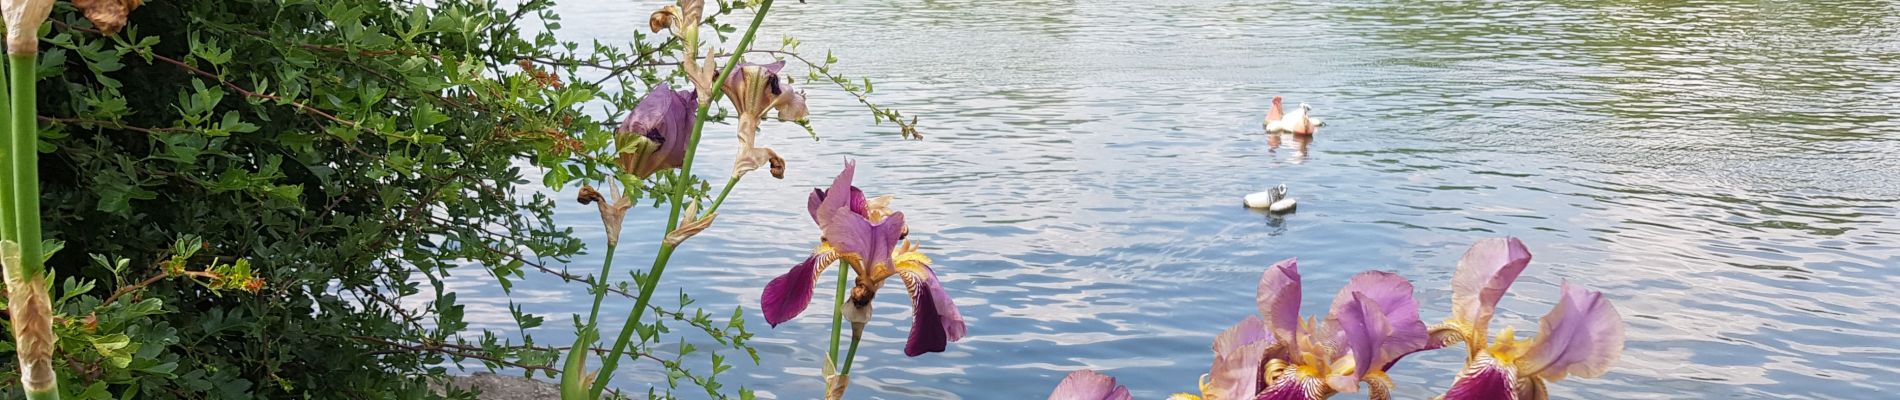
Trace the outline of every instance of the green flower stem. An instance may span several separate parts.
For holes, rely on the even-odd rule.
[[[601,305],[604,300],[608,287],[607,280],[612,270],[613,261],[616,251],[617,243],[607,245],[606,253],[601,272],[593,281],[595,290],[593,302],[586,325],[591,327],[596,325]]]
[[[849,280],[849,267],[841,260],[836,267],[838,271],[838,283],[835,298],[832,322],[832,332],[828,354],[830,362],[840,365],[849,362],[839,359],[840,342],[843,322],[842,314],[847,296],[847,284]]]
[[[739,181],[742,176],[734,176],[726,183],[719,196],[714,201],[710,207],[702,213],[700,217],[707,215],[710,215],[720,207]]]
[[[18,189],[15,185],[20,180],[14,179],[14,160],[19,157],[14,144],[12,121],[12,114],[9,109],[8,112],[0,112],[0,241],[16,240],[18,228],[15,222],[17,218],[14,199]],[[0,105],[11,107],[7,87],[0,85]],[[4,77],[5,66],[0,66],[0,82],[7,82]]]
[[[848,351],[844,359],[843,365],[840,371],[840,375],[849,375],[860,342],[862,329],[853,329]]]
[[[11,90],[9,132],[11,146],[5,150],[11,153],[6,161],[11,167],[12,189],[5,200],[12,211],[10,218],[13,230],[7,238],[18,243],[21,250],[20,268],[10,272],[20,272],[27,282],[45,282],[41,244],[37,154],[37,104],[36,83],[37,51],[20,54],[9,54],[7,79]],[[37,387],[32,383],[23,381],[25,398],[34,400],[59,399],[56,372],[48,368],[44,371],[48,380]],[[46,326],[50,326],[51,313],[42,315]],[[24,377],[28,360],[22,359],[20,363]],[[51,332],[41,332],[49,337],[39,338],[51,342]],[[37,360],[41,365],[50,364],[52,360]],[[16,336],[16,345],[26,345]],[[41,296],[45,296],[45,291],[39,291]]]
[[[564,398],[568,393],[579,394],[585,391],[583,379],[585,375],[584,360],[587,355],[586,350],[592,347],[598,336],[598,316],[608,288],[607,280],[611,273],[614,257],[616,253],[617,243],[610,243],[607,248],[601,272],[593,279],[594,298],[588,318],[581,331],[576,334],[575,342],[566,355],[560,383]]]
[[[37,53],[18,55],[9,55],[9,78],[11,89],[10,128],[12,135],[13,194],[15,235],[14,239],[21,246],[26,272],[33,274],[40,274],[44,259],[40,253],[41,240],[38,185],[36,77]]]
[[[634,329],[642,318],[675,247],[662,243],[652,266],[641,283],[641,292],[623,325],[615,342],[607,355],[603,357],[601,367],[589,392],[589,398],[597,399],[603,393],[619,361],[630,345]],[[704,90],[710,90],[708,101],[699,105],[694,125],[680,172],[681,177],[690,177],[696,151],[712,104],[720,99],[724,82],[732,73],[719,73],[711,88],[698,88]],[[773,0],[763,0],[759,9],[726,64],[730,68],[738,64],[753,41],[756,33],[772,5]],[[690,180],[680,179],[671,203],[671,211],[667,226],[662,236],[677,229],[681,218],[685,189]]]

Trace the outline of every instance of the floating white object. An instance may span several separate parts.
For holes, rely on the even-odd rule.
[[[1304,102],[1291,112],[1282,112],[1281,97],[1275,95],[1272,99],[1272,103],[1265,121],[1266,129],[1269,134],[1276,133],[1291,133],[1299,135],[1310,135],[1316,133],[1317,127],[1322,125],[1323,121],[1310,117],[1312,108]]]
[[[1286,185],[1280,185],[1267,191],[1249,194],[1243,197],[1243,202],[1246,207],[1253,208],[1264,208],[1275,213],[1281,213],[1290,211],[1297,207],[1297,201],[1292,198],[1286,197]]]
[[[1289,198],[1285,198],[1271,204],[1268,208],[1270,212],[1277,213],[1283,213],[1291,211],[1297,207],[1297,203],[1295,199]]]

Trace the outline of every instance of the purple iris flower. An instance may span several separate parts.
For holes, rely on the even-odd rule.
[[[1060,382],[1048,398],[1050,400],[1131,400],[1132,396],[1127,388],[1117,383],[1115,378],[1085,369],[1073,372]]]
[[[1517,238],[1495,238],[1478,242],[1463,256],[1453,277],[1454,301],[1452,319],[1432,330],[1433,342],[1450,343],[1463,342],[1468,350],[1467,366],[1443,398],[1449,400],[1505,399],[1540,400],[1549,398],[1544,385],[1571,375],[1589,378],[1604,375],[1620,356],[1625,338],[1620,315],[1603,293],[1563,282],[1560,299],[1554,308],[1541,319],[1538,334],[1529,341],[1518,340],[1513,328],[1507,327],[1494,338],[1489,337],[1488,324],[1502,295],[1528,265],[1532,255]]]
[[[619,156],[619,164],[623,171],[643,179],[658,171],[682,166],[695,117],[698,101],[693,90],[672,90],[668,84],[662,83],[653,88],[615,130],[615,138]]]
[[[1217,359],[1201,389],[1206,399],[1322,399],[1339,392],[1355,392],[1363,381],[1371,387],[1371,399],[1386,399],[1391,383],[1385,372],[1401,358],[1413,352],[1430,349],[1426,327],[1420,320],[1411,282],[1390,272],[1370,271],[1355,275],[1335,298],[1325,320],[1299,317],[1301,282],[1295,258],[1277,262],[1262,275],[1256,299],[1261,315],[1249,317],[1216,337],[1213,347]]]
[[[823,233],[822,242],[810,257],[767,284],[762,297],[762,306],[767,322],[774,326],[797,316],[809,305],[817,278],[830,264],[842,260],[853,269],[857,277],[844,311],[846,319],[852,321],[854,335],[860,334],[871,313],[871,301],[884,282],[894,276],[900,279],[909,293],[915,313],[905,352],[909,356],[945,351],[948,342],[958,341],[967,333],[963,318],[931,267],[931,259],[917,251],[916,244],[905,240],[907,232],[903,213],[888,210],[889,197],[867,200],[861,190],[851,185],[856,163],[849,161],[828,189],[815,191],[808,197],[808,211]]]

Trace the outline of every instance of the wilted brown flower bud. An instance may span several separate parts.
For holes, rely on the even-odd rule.
[[[580,190],[576,200],[583,205],[591,204],[595,202],[604,202],[607,200],[598,191],[590,186],[584,186]]]
[[[680,10],[678,6],[670,5],[651,13],[649,20],[649,25],[651,32],[657,33],[671,26],[677,17]]]
[[[785,160],[774,152],[771,152],[768,161],[770,174],[776,179],[783,179],[784,177],[787,164]]]
[[[142,4],[142,0],[72,0],[74,7],[82,11],[93,24],[105,34],[113,34],[121,30],[126,24],[129,12],[136,9]]]

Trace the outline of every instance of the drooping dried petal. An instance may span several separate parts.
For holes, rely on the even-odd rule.
[[[797,121],[802,121],[807,119],[809,112],[806,103],[806,94],[802,89],[781,97],[775,103],[774,107],[776,110],[778,119],[782,122]]]
[[[677,247],[684,241],[706,229],[713,223],[718,214],[714,212],[702,217],[697,217],[697,204],[687,206],[683,218],[691,220],[683,222],[673,231],[667,233],[663,238],[663,244],[670,247]]]
[[[775,178],[782,179],[784,175],[784,160],[773,149],[752,146],[751,142],[742,140],[742,145],[738,155],[736,156],[732,175],[735,178],[741,177],[749,172],[768,165],[773,168],[769,171]],[[742,126],[746,123],[742,121]]]
[[[827,374],[825,378],[827,388],[825,400],[842,400],[845,393],[849,386],[849,375]]]
[[[891,195],[884,195],[866,200],[863,214],[874,223],[880,223],[895,211],[890,208],[890,204],[893,198]]]
[[[12,332],[15,343],[15,351],[20,369],[22,387],[28,392],[45,392],[57,390],[57,378],[52,367],[55,345],[58,338],[52,331],[53,316],[44,272],[30,270],[23,262],[22,249],[15,241],[0,242],[0,268],[4,273]]]
[[[1570,375],[1592,378],[1605,374],[1619,357],[1624,345],[1625,338],[1620,315],[1603,293],[1565,282],[1562,287],[1562,297],[1552,311],[1541,319],[1539,333],[1526,355],[1518,361],[1519,368],[1525,375],[1533,375],[1553,382]]]
[[[1482,239],[1471,247],[1460,260],[1452,278],[1453,290],[1453,301],[1452,320],[1468,327],[1472,331],[1466,333],[1468,338],[1481,340],[1488,331],[1488,322],[1492,318],[1497,303],[1522,271],[1526,268],[1532,256],[1522,242],[1513,237]]]
[[[1133,398],[1127,388],[1116,383],[1116,379],[1090,370],[1085,369],[1070,373],[1055,389],[1047,399],[1052,400],[1129,400]]]
[[[609,203],[603,195],[590,186],[583,186],[577,200],[583,204],[596,204],[602,220],[609,246],[616,246],[622,230],[625,215],[632,205],[631,200],[622,193],[616,193],[613,202]]]
[[[0,0],[0,14],[4,14],[7,38],[7,53],[14,55],[37,54],[40,36],[38,30],[48,17],[55,1],[51,0]]]

